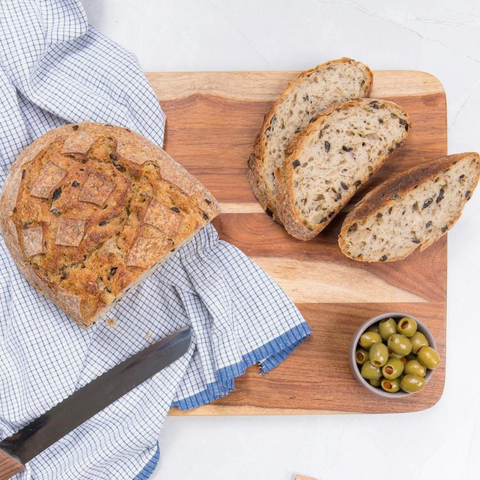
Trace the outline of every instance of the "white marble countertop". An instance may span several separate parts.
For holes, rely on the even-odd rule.
[[[372,69],[414,69],[427,71],[437,76],[446,88],[448,103],[449,153],[480,150],[480,3],[476,0],[405,0],[398,2],[379,0],[338,1],[334,0],[210,0],[84,0],[90,22],[102,32],[136,54],[146,71],[239,70],[302,70],[331,59],[348,56],[367,63]],[[290,480],[296,472],[324,480],[429,479],[479,480],[480,470],[480,384],[476,370],[480,345],[480,190],[467,206],[461,219],[449,235],[447,378],[444,396],[436,406],[425,412],[402,415],[313,416],[168,418],[160,437],[161,461],[152,479],[185,480]]]

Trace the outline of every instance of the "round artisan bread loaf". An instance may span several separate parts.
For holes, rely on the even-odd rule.
[[[83,327],[88,327],[104,315],[126,293],[148,275],[177,248],[219,213],[218,203],[205,187],[159,147],[127,128],[87,122],[67,125],[53,130],[39,138],[23,151],[12,166],[4,186],[0,203],[0,223],[5,243],[19,269],[31,283]]]

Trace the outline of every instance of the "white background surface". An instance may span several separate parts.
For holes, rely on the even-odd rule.
[[[178,0],[84,0],[90,22],[102,32],[136,54],[146,71],[233,70],[303,70],[331,59],[348,56],[367,63],[372,69],[415,69],[427,71],[437,76],[446,88],[448,103],[449,153],[480,150],[480,4],[477,0],[360,0],[356,3],[350,1],[276,0],[263,1],[239,0],[188,1]],[[161,435],[161,459],[153,480],[291,480],[296,472],[323,480],[429,479],[480,480],[480,383],[479,379],[480,331],[480,188],[468,204],[460,221],[449,235],[448,320],[448,356],[446,389],[442,400],[429,411],[415,414],[382,416],[364,415],[349,416],[168,418]]]

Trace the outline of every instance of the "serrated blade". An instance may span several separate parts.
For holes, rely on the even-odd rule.
[[[10,455],[17,458],[24,464],[118,399],[177,360],[187,352],[191,339],[191,330],[187,327],[155,343],[116,366],[95,379],[77,391],[47,412],[36,419],[12,436],[0,442],[0,447]]]

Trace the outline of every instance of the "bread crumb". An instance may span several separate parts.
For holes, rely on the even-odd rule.
[[[149,331],[146,336],[146,339],[149,340],[150,340],[151,336],[152,335],[150,331]]]
[[[113,328],[117,328],[118,327],[118,323],[114,318],[110,318],[105,321],[107,327]]]

